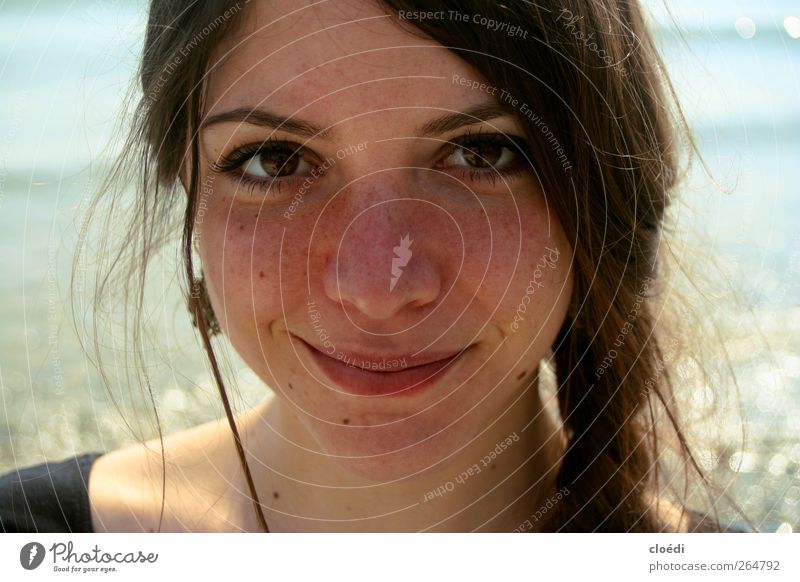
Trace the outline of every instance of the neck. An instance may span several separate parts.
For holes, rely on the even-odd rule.
[[[242,419],[243,436],[248,452],[248,460],[265,514],[270,531],[324,532],[329,531],[453,531],[512,531],[533,522],[533,517],[555,493],[555,479],[564,446],[562,432],[542,406],[537,379],[533,379],[506,412],[465,447],[440,462],[435,469],[422,475],[386,483],[375,483],[349,473],[319,452],[319,446],[300,421],[278,397],[270,398]],[[252,503],[242,503],[242,517],[247,529],[257,530]]]

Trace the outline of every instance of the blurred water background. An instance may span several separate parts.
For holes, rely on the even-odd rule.
[[[745,2],[720,0],[669,3],[681,36],[659,2],[650,2],[661,48],[705,160],[717,185],[697,166],[687,184],[676,221],[688,242],[715,257],[740,293],[740,309],[727,311],[727,302],[711,300],[700,309],[717,313],[724,325],[723,340],[738,375],[747,430],[745,441],[735,422],[723,426],[700,454],[703,462],[764,531],[796,531],[800,524],[800,233],[800,172],[800,6],[794,1]],[[119,104],[134,75],[143,33],[145,9],[142,1],[0,1],[0,318],[0,472],[85,451],[111,449],[133,441],[81,347],[68,313],[68,278],[79,227],[78,214],[98,183],[111,152],[105,150],[116,124]],[[150,372],[165,433],[223,415],[178,298],[174,274],[166,267],[152,293],[159,294],[158,311],[150,315],[170,332],[156,334],[167,355],[155,358]],[[263,390],[247,368],[234,366],[245,402],[263,397]],[[701,407],[708,404],[708,387],[700,386],[684,397]],[[131,406],[121,389],[117,400],[130,419]],[[109,351],[124,349],[121,338],[113,336]]]

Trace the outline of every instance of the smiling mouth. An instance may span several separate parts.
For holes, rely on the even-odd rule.
[[[417,365],[409,366],[410,356],[394,356],[390,358],[363,358],[336,352],[332,354],[325,353],[297,337],[326,378],[333,384],[333,388],[348,394],[360,396],[401,396],[406,397],[418,394],[437,384],[463,359],[462,357],[472,346],[445,357]]]

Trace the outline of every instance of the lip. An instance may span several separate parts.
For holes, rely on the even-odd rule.
[[[418,358],[413,359],[424,363],[412,365],[407,365],[411,358],[407,356],[363,356],[336,352],[330,356],[301,339],[297,338],[322,372],[339,390],[348,394],[360,396],[384,396],[407,397],[418,394],[439,383],[462,359],[471,346],[450,355],[432,354],[423,359]],[[365,369],[365,367],[382,367],[387,371],[376,371]]]

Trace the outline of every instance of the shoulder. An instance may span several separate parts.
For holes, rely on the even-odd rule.
[[[110,452],[98,458],[91,472],[89,490],[92,524],[96,532],[148,532],[225,531],[234,518],[236,507],[229,502],[226,493],[231,487],[230,480],[237,474],[232,439],[225,420],[209,422],[191,429],[163,436],[163,454],[160,440],[156,439]]]
[[[102,453],[92,452],[30,466],[8,472],[0,477],[0,530],[7,532],[55,533],[66,532],[92,532],[87,489],[87,481],[92,465]]]

